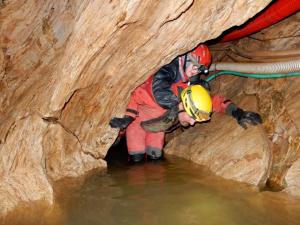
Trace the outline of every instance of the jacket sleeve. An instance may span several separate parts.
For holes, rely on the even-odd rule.
[[[164,66],[155,74],[154,73],[152,88],[153,94],[156,101],[161,107],[166,109],[170,109],[174,107],[177,107],[179,103],[179,99],[178,98],[173,92],[171,88],[172,84],[176,82],[178,78],[178,72],[179,66],[178,59],[174,59],[171,63]]]
[[[225,113],[229,115],[231,115],[232,107],[236,105],[232,102],[233,101],[227,99],[223,96],[214,95],[216,96],[212,96],[213,113],[214,112],[218,112]]]

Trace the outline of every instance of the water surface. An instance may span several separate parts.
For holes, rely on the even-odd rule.
[[[252,186],[222,179],[213,175],[201,167],[182,159],[169,157],[165,160],[157,163],[148,163],[141,165],[133,166],[126,164],[114,164],[105,172],[96,172],[84,178],[66,180],[56,183],[56,191],[57,199],[53,208],[40,210],[35,208],[24,209],[21,213],[11,215],[4,223],[8,225],[23,224],[68,225],[178,225],[291,225],[300,224],[300,200],[290,197],[284,193],[266,192],[260,192]]]

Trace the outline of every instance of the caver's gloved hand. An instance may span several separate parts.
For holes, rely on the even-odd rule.
[[[210,87],[209,83],[205,80],[201,79],[199,74],[197,75],[191,76],[189,79],[190,85],[193,85],[198,84],[202,86],[209,91],[211,90]]]
[[[237,121],[239,125],[246,129],[247,127],[246,123],[253,125],[258,125],[256,124],[262,123],[262,119],[260,115],[259,114],[254,112],[244,111],[244,110],[240,108],[236,108],[236,109],[232,111],[232,115]]]
[[[116,128],[125,129],[134,119],[133,117],[129,116],[124,116],[123,118],[119,118],[115,117],[111,119],[109,123],[112,128]]]
[[[178,118],[178,110],[179,112],[178,106],[175,106],[173,107],[167,111],[164,115],[164,120],[162,120],[166,123],[173,122]]]

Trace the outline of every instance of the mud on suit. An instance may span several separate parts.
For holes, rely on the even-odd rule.
[[[165,132],[159,132],[155,133],[144,130],[140,122],[155,118],[160,116],[173,107],[177,107],[180,102],[178,95],[178,87],[184,88],[188,86],[188,78],[183,70],[184,59],[182,56],[174,59],[171,63],[164,66],[155,74],[147,79],[148,80],[134,90],[131,94],[130,102],[127,107],[126,115],[136,118],[127,128],[126,133],[128,151],[129,155],[141,154],[145,153],[149,156],[153,156],[158,159],[161,156],[164,143]],[[225,112],[226,107],[232,102],[221,96],[212,96],[213,108],[213,112]]]

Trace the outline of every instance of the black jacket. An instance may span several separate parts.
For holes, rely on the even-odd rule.
[[[172,84],[182,81],[182,78],[179,69],[179,57],[177,57],[170,63],[162,67],[158,72],[154,74],[152,86],[152,90],[154,97],[156,101],[161,107],[166,109],[170,109],[174,107],[177,107],[179,103],[180,102],[178,98],[173,92],[171,88]]]

